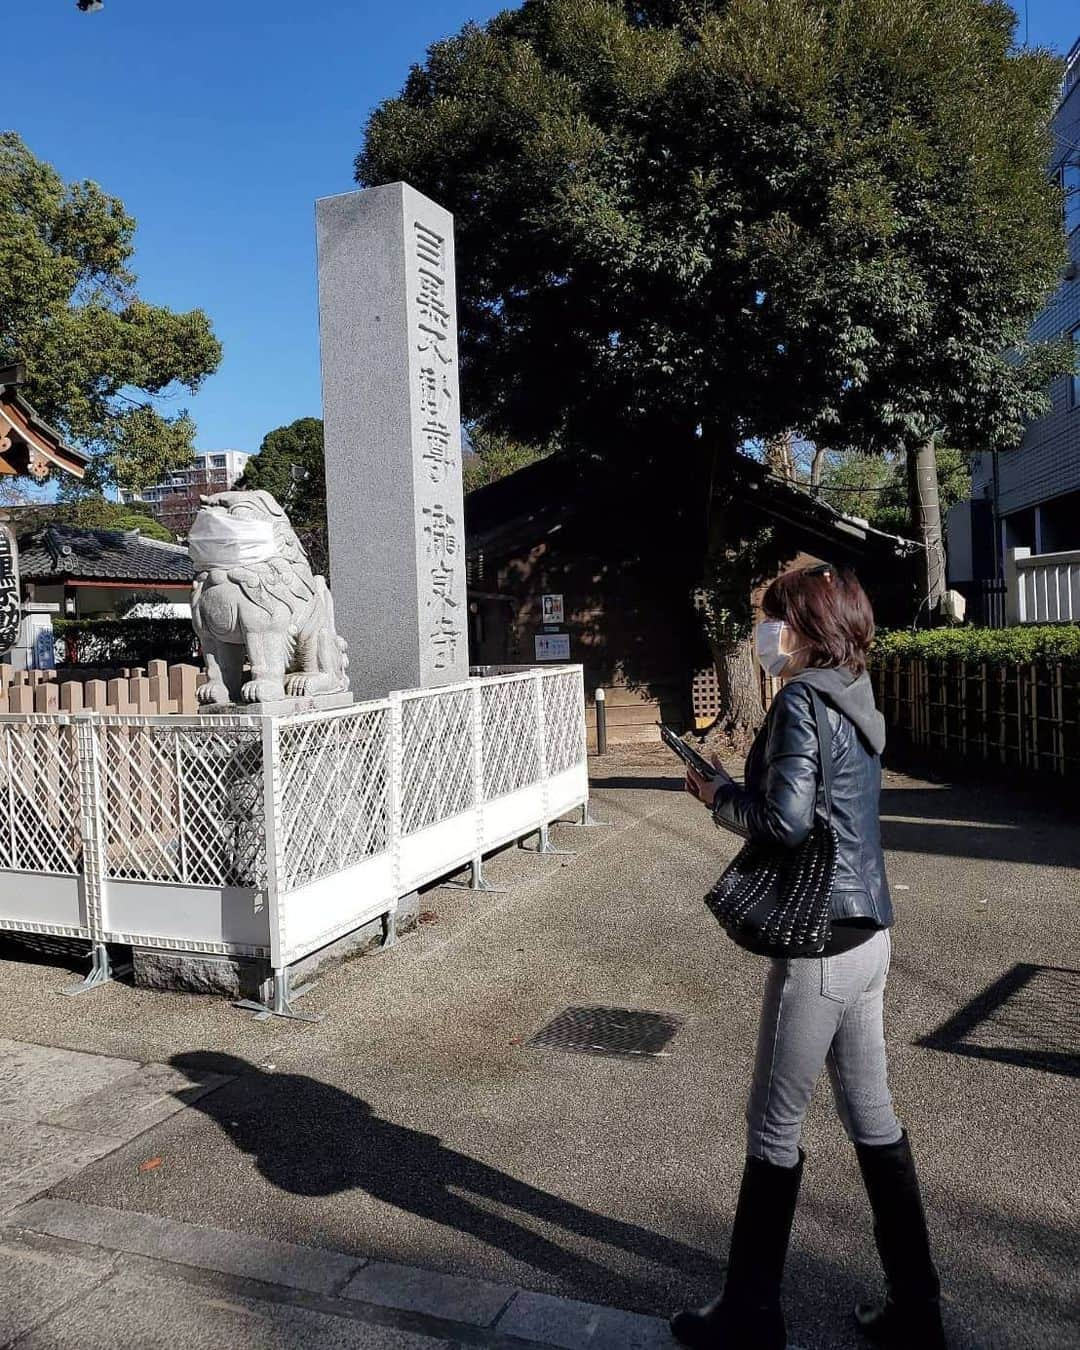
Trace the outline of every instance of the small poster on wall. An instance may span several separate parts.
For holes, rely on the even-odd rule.
[[[564,594],[543,594],[542,599],[542,622],[546,625],[558,625],[565,623],[564,610]]]
[[[540,661],[550,661],[569,660],[570,654],[570,641],[569,634],[541,634],[535,636],[535,660]]]

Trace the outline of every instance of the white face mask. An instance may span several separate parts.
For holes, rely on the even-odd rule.
[[[781,650],[781,636],[786,626],[783,621],[765,620],[756,626],[754,636],[755,653],[758,661],[764,671],[773,678],[777,678],[782,674],[788,663],[792,654]]]
[[[188,546],[192,562],[197,570],[248,566],[269,560],[277,550],[272,523],[266,521],[235,516],[219,508],[203,508],[197,514],[188,536]]]

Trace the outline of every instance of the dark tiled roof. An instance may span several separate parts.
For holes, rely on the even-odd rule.
[[[139,582],[191,582],[195,574],[186,547],[142,537],[138,531],[119,531],[83,529],[61,524],[51,524],[38,531],[22,535],[18,539],[20,571],[24,580],[99,579]]]
[[[465,502],[467,554],[530,544],[559,526],[570,516],[600,507],[608,490],[586,480],[589,465],[564,452],[553,454],[467,494]],[[731,485],[737,503],[761,512],[769,521],[786,523],[826,541],[846,546],[861,554],[879,553],[886,557],[901,557],[919,549],[917,544],[874,528],[867,521],[846,515],[807,490],[770,474],[766,467],[743,456],[735,460],[736,475]],[[617,479],[618,467],[609,470]]]

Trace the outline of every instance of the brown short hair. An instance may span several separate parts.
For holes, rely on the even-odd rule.
[[[785,621],[809,642],[811,649],[808,665],[818,667],[846,667],[858,676],[866,669],[868,651],[874,635],[874,618],[870,601],[854,573],[848,569],[822,565],[784,572],[770,584],[762,598],[762,608],[769,619]]]

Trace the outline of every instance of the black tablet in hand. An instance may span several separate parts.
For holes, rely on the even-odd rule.
[[[716,778],[717,769],[710,763],[696,750],[685,742],[681,737],[665,724],[659,724],[662,740],[684,763],[691,767],[702,777],[706,779]]]

